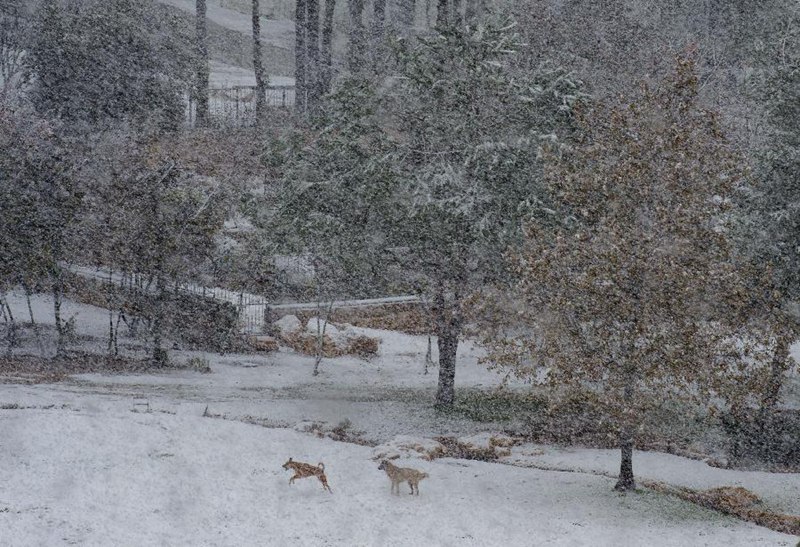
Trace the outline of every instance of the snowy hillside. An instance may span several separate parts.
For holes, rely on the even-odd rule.
[[[151,413],[134,413],[127,402],[110,403],[88,398],[81,405],[64,408],[0,410],[3,441],[0,447],[0,524],[4,545],[208,545],[231,546],[262,545],[352,546],[423,545],[563,545],[672,546],[793,545],[793,538],[716,514],[677,500],[646,492],[623,496],[612,492],[609,479],[458,460],[412,463],[431,475],[420,484],[420,497],[408,497],[404,484],[400,496],[389,495],[389,481],[364,447],[318,439],[296,432],[221,421],[189,413],[169,414],[156,405]],[[289,473],[280,467],[290,456],[297,460],[324,464],[333,493],[325,492],[313,477],[288,485]]]

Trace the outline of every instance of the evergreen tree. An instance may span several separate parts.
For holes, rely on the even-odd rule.
[[[32,101],[41,115],[58,117],[70,122],[97,124],[117,120],[140,122],[154,120],[165,127],[176,127],[183,115],[181,82],[187,76],[188,56],[179,36],[173,32],[169,21],[159,21],[151,1],[113,0],[98,2],[87,0],[75,4],[75,9],[66,10],[55,0],[46,0],[37,12],[35,30],[26,63],[33,77]]]
[[[542,136],[568,125],[576,85],[559,70],[542,70],[527,78],[510,70],[517,43],[510,25],[504,28],[489,27],[473,33],[453,30],[417,41],[413,49],[396,51],[399,73],[380,94],[369,81],[351,80],[335,93],[311,131],[298,134],[291,149],[277,223],[292,228],[276,232],[334,260],[355,280],[384,278],[398,288],[420,292],[432,303],[433,320],[440,350],[440,383],[436,402],[445,408],[453,405],[457,345],[465,322],[464,307],[467,296],[504,272],[501,257],[508,245],[520,236],[519,223],[538,187],[540,170],[535,143]]]
[[[789,352],[790,345],[800,334],[800,274],[800,156],[800,37],[800,8],[789,13],[776,35],[781,45],[769,59],[765,71],[766,76],[760,89],[767,116],[767,138],[757,156],[754,187],[748,192],[746,201],[750,215],[745,225],[744,244],[756,270],[760,272],[754,292],[754,311],[765,320],[774,336],[774,352],[771,377],[762,402],[762,410],[770,410],[777,404],[786,374],[793,365]]]
[[[72,229],[82,206],[82,193],[76,182],[74,161],[65,142],[57,136],[51,124],[38,119],[25,109],[7,109],[0,105],[0,146],[3,150],[0,160],[0,267],[0,288],[6,289],[21,284],[25,286],[43,285],[49,288],[54,298],[54,317],[58,334],[57,351],[60,355],[65,349],[65,332],[60,313],[63,290],[62,264],[72,253]]]

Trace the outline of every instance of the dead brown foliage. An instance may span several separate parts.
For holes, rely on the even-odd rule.
[[[428,454],[431,460],[438,458],[447,457],[472,460],[487,461],[494,461],[502,456],[507,455],[505,450],[498,451],[496,446],[490,443],[490,447],[478,447],[463,443],[453,437],[436,437],[435,440],[441,444],[441,447]]]
[[[354,355],[363,358],[368,358],[377,354],[379,349],[379,340],[367,336],[361,335],[349,339],[345,347],[338,347],[330,336],[323,335],[322,351],[323,357],[329,358],[347,355]],[[286,345],[297,352],[312,356],[316,356],[318,351],[318,335],[310,333],[296,332],[281,337],[281,341]]]
[[[258,351],[269,352],[277,351],[279,348],[279,343],[275,338],[268,336],[250,336],[247,340],[248,346],[254,350]]]
[[[761,508],[761,500],[756,494],[742,487],[720,487],[702,491],[681,487],[676,488],[659,482],[651,481],[642,481],[643,485],[656,491],[670,494],[704,507],[737,517],[743,520],[783,533],[795,535],[800,535],[800,516],[771,512]]]
[[[345,354],[358,356],[364,358],[368,358],[377,354],[379,350],[379,340],[364,335],[360,335],[348,340],[347,348],[345,350]]]
[[[281,337],[283,343],[292,349],[300,353],[313,356],[317,355],[318,349],[318,339],[317,335],[299,332]],[[327,358],[336,357],[344,354],[342,350],[337,347],[329,335],[324,335],[322,345],[322,355]]]
[[[379,306],[355,308],[339,308],[332,311],[330,319],[331,323],[347,323],[358,327],[397,331],[414,335],[422,335],[431,333],[431,329],[428,317],[423,308],[418,304],[400,303],[402,304],[388,304]],[[297,312],[296,314],[303,324],[316,314],[313,312]]]
[[[83,352],[70,352],[60,357],[49,357],[45,358],[31,355],[22,355],[0,358],[0,381],[31,384],[36,383],[48,383],[61,381],[71,374],[99,372],[114,373],[145,371],[151,367],[148,360],[101,354],[94,354]]]

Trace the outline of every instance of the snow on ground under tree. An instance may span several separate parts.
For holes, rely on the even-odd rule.
[[[0,451],[0,528],[4,544],[13,545],[406,545],[793,545],[791,537],[723,516],[671,498],[647,492],[620,495],[611,491],[611,481],[600,477],[533,470],[495,464],[447,459],[413,464],[431,474],[421,484],[419,497],[389,495],[389,480],[369,457],[372,449],[313,437],[284,429],[272,429],[209,418],[153,412],[83,408],[42,410],[30,409],[2,410],[0,421],[4,435]],[[303,479],[290,486],[282,464],[290,456],[303,461],[324,461],[333,494],[323,491],[316,479]]]
[[[305,419],[335,424],[346,419],[369,438],[385,442],[400,434],[422,439],[444,434],[465,436],[493,429],[495,424],[477,424],[458,414],[439,415],[431,407],[438,369],[422,374],[428,338],[361,328],[360,332],[382,339],[379,355],[368,362],[349,357],[323,360],[321,377],[311,378],[312,358],[284,350],[265,356],[171,351],[173,360],[202,356],[211,361],[211,374],[181,370],[150,374],[109,375],[85,374],[60,383],[32,385],[0,384],[0,545],[503,545],[794,545],[797,540],[648,490],[622,496],[612,491],[613,480],[589,474],[557,472],[462,460],[400,460],[432,474],[420,485],[421,497],[389,495],[389,481],[371,458],[374,449],[315,437],[290,428]],[[635,452],[634,467],[639,477],[699,488],[742,485],[758,494],[770,509],[800,513],[800,475],[722,470],[669,454]],[[506,459],[575,469],[617,471],[618,451],[522,445]],[[465,342],[460,348],[457,388],[494,387],[500,378],[477,363],[479,350]],[[76,315],[77,333],[95,337],[93,344],[100,347],[107,330],[107,310],[66,302],[65,317]],[[324,460],[334,494],[328,494],[311,478],[287,485],[290,474],[280,467],[289,456],[312,463]],[[37,323],[52,324],[51,299],[39,295],[31,300]],[[18,295],[9,299],[17,318],[27,319],[26,299]],[[249,416],[282,428],[268,428],[237,422]],[[205,408],[228,419],[203,418]]]

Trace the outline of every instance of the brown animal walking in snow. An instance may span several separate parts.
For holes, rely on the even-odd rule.
[[[428,474],[411,468],[402,468],[394,465],[387,460],[382,460],[378,470],[384,470],[391,480],[391,492],[400,495],[400,482],[408,482],[411,489],[411,495],[419,495],[419,491],[418,487],[419,481],[429,476]]]
[[[325,467],[323,463],[321,462],[316,466],[306,463],[293,461],[291,457],[282,467],[285,469],[292,469],[295,473],[289,480],[289,484],[292,484],[297,478],[316,477],[319,479],[325,489],[332,493],[332,491],[328,485],[326,476],[324,472]]]

